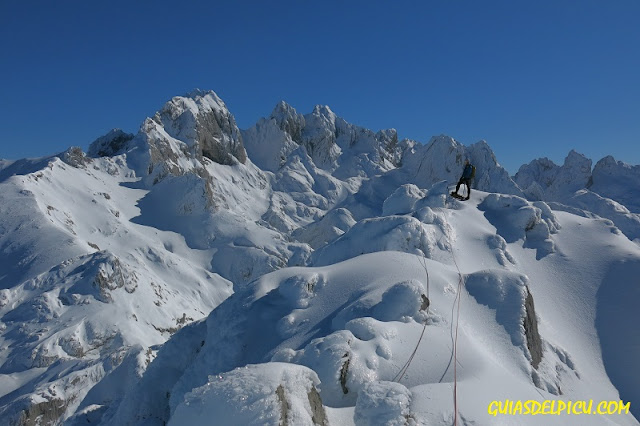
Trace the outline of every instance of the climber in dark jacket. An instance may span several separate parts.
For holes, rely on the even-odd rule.
[[[455,194],[458,197],[458,191],[462,183],[466,184],[467,190],[467,196],[462,199],[468,200],[470,196],[471,190],[471,182],[475,176],[475,166],[471,165],[468,159],[465,162],[465,166],[462,175],[459,180],[456,187]]]

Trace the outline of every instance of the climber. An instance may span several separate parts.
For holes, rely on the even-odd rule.
[[[453,196],[464,200],[468,200],[470,196],[471,190],[471,182],[475,176],[475,167],[470,163],[468,159],[465,162],[465,166],[462,175],[459,180],[456,187],[455,193],[453,192],[450,194]],[[463,182],[467,188],[467,196],[463,198],[462,196],[458,194],[458,190]]]

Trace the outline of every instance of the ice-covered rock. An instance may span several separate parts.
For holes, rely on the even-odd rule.
[[[639,227],[640,219],[640,204],[629,188],[640,185],[640,166],[633,166],[620,162],[609,156],[600,160],[591,172],[591,160],[572,150],[561,167],[546,158],[535,160],[521,167],[514,178],[528,199],[560,202],[554,208],[567,211],[577,208],[576,213],[589,216],[594,213],[613,222],[629,239],[634,240],[640,235]]]
[[[91,159],[87,158],[86,154],[85,154],[80,147],[72,147],[68,149],[61,155],[61,159],[66,163],[73,167],[84,167],[91,162]]]
[[[337,168],[337,160],[342,151],[336,143],[336,121],[337,117],[328,106],[321,106],[319,105],[314,108],[313,112],[305,116],[305,127],[303,131],[302,144],[306,149],[316,166],[323,169],[331,170]]]
[[[513,181],[506,170],[498,162],[494,153],[486,141],[483,140],[471,145],[467,148],[469,161],[476,167],[476,175],[473,181],[473,187],[485,192],[496,192],[506,194],[521,195],[522,193],[519,187]],[[458,173],[462,174],[462,170]]]
[[[302,133],[305,127],[305,119],[303,115],[298,113],[294,108],[285,102],[282,101],[277,104],[272,113],[271,117],[276,123],[279,128],[290,136],[292,141],[296,142],[298,144],[302,144]]]

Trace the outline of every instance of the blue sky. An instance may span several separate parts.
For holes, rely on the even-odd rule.
[[[0,4],[0,98],[0,158],[12,159],[53,154],[74,145],[86,148],[91,141],[117,126],[132,133],[170,98],[197,88],[214,90],[226,102],[241,128],[251,127],[260,117],[268,116],[278,100],[285,100],[300,112],[309,113],[315,104],[325,104],[345,120],[371,129],[396,128],[400,136],[426,142],[433,135],[445,133],[468,145],[484,138],[494,150],[499,162],[513,174],[521,164],[545,155],[560,164],[572,148],[596,161],[607,154],[632,164],[640,164],[640,2],[635,0],[507,1],[277,1],[181,2],[147,1],[124,2],[3,0]]]

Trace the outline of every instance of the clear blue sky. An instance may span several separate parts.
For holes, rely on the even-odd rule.
[[[608,154],[632,164],[640,164],[640,2],[636,0],[469,1],[261,1],[58,1],[2,0],[0,4],[0,158],[12,159],[56,153],[74,145],[83,147],[115,126],[134,133],[142,122],[172,97],[197,88],[214,90],[226,102],[241,128],[247,128],[269,113],[280,99],[306,114],[317,104],[326,104],[347,121],[376,130],[395,127],[400,136],[426,142],[433,135],[445,133],[468,145],[484,138],[493,147],[499,162],[513,174],[521,164],[545,155],[560,164],[572,147],[595,161]]]

